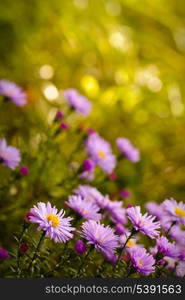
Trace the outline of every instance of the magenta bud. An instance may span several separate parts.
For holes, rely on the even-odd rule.
[[[131,194],[128,190],[124,189],[120,191],[120,196],[123,198],[127,198],[131,196]]]
[[[117,234],[121,235],[126,233],[126,229],[125,228],[121,223],[117,223],[115,227],[116,231]]]
[[[164,265],[165,264],[165,260],[163,258],[161,259],[157,262],[159,266],[160,265]]]
[[[75,251],[79,254],[84,254],[86,251],[87,250],[86,247],[85,243],[81,240],[77,240],[75,243]]]
[[[88,171],[93,171],[94,167],[94,162],[90,159],[86,159],[83,163],[83,170]]]
[[[25,222],[29,223],[30,221],[30,217],[35,215],[32,214],[34,213],[28,212],[26,213],[24,218]]]
[[[29,173],[29,168],[26,166],[22,166],[20,169],[20,174],[23,176],[27,176]]]
[[[0,261],[3,261],[10,258],[8,251],[2,248],[0,248]]]
[[[125,253],[122,258],[124,261],[129,262],[130,260],[130,255],[127,253]]]
[[[90,128],[87,130],[87,134],[90,135],[96,132],[94,129]]]
[[[63,130],[67,130],[69,127],[67,123],[63,122],[61,122],[59,126],[60,129]]]
[[[117,178],[117,174],[113,172],[114,173],[109,174],[109,179],[113,181],[115,181]]]
[[[55,118],[57,120],[61,120],[64,116],[64,115],[61,111],[57,111]]]
[[[130,208],[135,206],[133,205],[129,203],[130,204],[127,204],[126,208]]]
[[[20,246],[19,251],[22,253],[26,253],[28,250],[29,249],[28,244],[24,243],[23,242]]]

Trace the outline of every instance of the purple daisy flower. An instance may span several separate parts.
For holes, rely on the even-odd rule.
[[[185,225],[185,205],[182,201],[178,203],[175,199],[171,198],[172,199],[166,199],[162,204],[162,208],[163,206],[164,211],[171,220],[172,222],[176,221],[174,222],[183,223],[181,224]]]
[[[170,217],[168,216],[163,212],[162,211],[161,217],[159,219],[160,224],[164,231],[167,232],[168,232],[168,234],[170,233],[169,230],[171,231],[172,221]]]
[[[178,254],[178,259],[181,261],[185,261],[185,250],[184,246],[180,245],[178,245],[176,249],[176,250]]]
[[[125,224],[127,223],[126,211],[125,208],[122,207],[122,201],[111,201],[109,198],[109,196],[104,196],[104,197],[96,199],[96,204],[102,209],[106,211],[111,215],[111,219],[114,223],[118,223]]]
[[[157,246],[153,246],[155,247],[149,247],[149,249],[148,249],[151,255],[152,254],[155,258],[156,254],[157,256],[158,250]]]
[[[87,116],[90,112],[92,107],[92,105],[87,98],[81,95],[76,91],[78,90],[72,89],[68,89],[64,91],[63,90],[63,94],[65,99],[73,109],[74,109],[78,112],[82,114]]]
[[[101,219],[101,217],[102,217],[100,213],[98,213],[99,209],[99,207],[94,203],[84,199],[80,196],[73,195],[75,196],[69,196],[68,201],[69,202],[65,202],[68,207],[69,207],[79,214],[85,219],[88,220],[93,220],[97,221]]]
[[[129,251],[131,262],[133,266],[137,271],[138,272],[143,275],[149,275],[155,271],[155,266],[154,268],[155,262],[153,256],[148,253],[147,253],[146,249],[145,249],[141,247],[133,247],[132,250]]]
[[[126,210],[122,207],[122,201],[111,201],[108,195],[105,196],[101,197],[97,197],[96,200],[95,199],[97,205],[102,209],[108,212],[111,216],[111,220],[115,223],[119,223],[126,224],[127,222],[126,214]]]
[[[64,218],[65,213],[63,209],[62,209],[58,212],[59,211],[55,207],[52,207],[50,201],[46,204],[40,201],[37,205],[33,207],[30,211],[32,215],[29,216],[29,220],[31,223],[35,223],[39,224],[38,230],[42,230],[46,232],[45,235],[56,242],[64,242],[64,243],[73,237],[73,234],[70,232],[74,230],[74,229],[75,228],[71,227],[70,221],[73,219],[70,217]]]
[[[172,222],[170,218],[164,211],[162,204],[158,204],[154,202],[148,202],[145,206],[145,207],[149,212],[152,215],[156,217],[156,221],[157,219],[160,223],[160,224],[164,231],[168,231],[172,224]]]
[[[170,237],[173,239],[178,243],[183,246],[185,246],[185,230],[182,230],[179,225],[178,223],[177,225],[175,225],[171,228],[170,233]]]
[[[145,207],[151,215],[156,216],[157,219],[160,219],[163,213],[163,211],[161,205],[158,205],[157,203],[150,201],[152,202],[147,202],[145,206]]]
[[[106,226],[103,224],[101,224],[92,220],[88,221],[87,221],[82,224],[82,231],[81,236],[87,240],[87,243],[93,245],[96,249],[96,250],[100,252],[106,256],[112,256],[115,250],[115,249],[119,247],[118,238],[113,229],[108,226]]]
[[[89,185],[79,185],[77,189],[75,191],[76,194],[79,195],[86,200],[97,204],[102,201],[103,201],[104,196],[99,192],[96,188]]]
[[[112,209],[110,205],[110,211],[112,218],[111,218],[113,222],[118,223],[126,224],[127,223],[126,210],[125,208],[121,207],[112,207]],[[116,202],[120,202],[118,201],[111,201],[112,203]]]
[[[108,195],[105,195],[107,196],[103,196],[102,198],[97,198],[96,201],[97,205],[102,209],[107,211],[110,212],[112,211],[112,209],[111,205],[113,201],[110,200]]]
[[[134,206],[136,207],[131,207],[126,209],[127,215],[130,220],[132,223],[136,231],[138,231],[147,235],[151,238],[153,239],[159,236],[159,232],[156,230],[160,228],[160,224],[159,222],[155,222],[155,217],[153,216],[151,216],[146,213],[143,215],[141,214],[140,209],[142,209],[138,206]]]
[[[173,258],[166,256],[161,260],[165,260],[164,261],[163,265],[165,263],[167,269],[172,270],[174,270],[176,267],[177,260]],[[167,262],[167,266],[166,264]]]
[[[138,149],[134,147],[128,139],[124,138],[120,138],[122,137],[118,138],[117,137],[116,144],[117,146],[120,151],[124,154],[126,158],[133,162],[138,162],[140,159],[140,153]]]
[[[0,80],[0,94],[2,94],[5,98],[9,99],[17,105],[20,106],[24,106],[27,102],[26,95],[23,91],[21,87],[20,87],[14,83],[8,80]]]
[[[116,223],[115,227],[116,233],[116,234],[120,235],[124,235],[127,231],[125,227],[120,223]]]
[[[106,173],[111,174],[113,171],[116,165],[116,159],[114,155],[112,154],[112,150],[109,143],[102,138],[96,133],[92,133],[94,134],[89,135],[85,143],[87,150],[88,154],[94,162],[95,164],[100,166]]]
[[[105,196],[100,193],[97,189],[88,185],[80,185],[75,191],[76,194],[79,195],[86,200],[95,203],[101,209],[105,210],[111,214],[112,221],[116,223],[120,223],[125,224],[127,223],[126,212],[124,208],[122,206],[122,201],[111,201],[108,196]]]
[[[125,248],[127,251],[135,247],[142,247],[141,245],[137,244],[138,238],[139,237],[134,237],[136,238],[130,238],[125,246]],[[128,237],[131,233],[127,231],[127,233],[120,236],[120,237],[119,241],[121,246],[122,248],[125,243]]]
[[[185,261],[180,261],[182,262],[179,262],[176,268],[176,275],[179,277],[184,277],[185,275]]]
[[[163,236],[162,236],[158,238],[156,242],[158,251],[165,256],[171,257],[173,258],[177,258],[179,253],[179,252],[175,244],[176,243],[173,243],[169,242],[167,238]]]
[[[20,151],[16,148],[12,146],[8,146],[5,139],[0,139],[0,162],[1,162],[9,167],[9,168],[14,169],[18,166],[21,160],[20,155]]]

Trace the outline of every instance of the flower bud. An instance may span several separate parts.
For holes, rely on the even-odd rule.
[[[127,198],[131,196],[130,192],[126,189],[122,189],[120,192],[120,196],[123,198]]]
[[[117,174],[113,172],[114,173],[109,174],[109,179],[113,181],[115,181],[117,178]]]
[[[0,248],[0,261],[3,261],[10,258],[8,251],[2,248]]]
[[[96,132],[94,129],[90,128],[87,130],[87,134],[90,135]]]
[[[88,171],[93,171],[94,169],[94,162],[90,159],[86,159],[83,163],[83,170]]]
[[[61,122],[59,126],[60,129],[63,130],[67,130],[69,127],[67,123],[63,122]]]
[[[26,166],[22,166],[20,169],[20,174],[23,176],[27,176],[29,173],[29,168]]]
[[[24,221],[28,223],[30,222],[30,218],[29,220],[30,216],[32,216],[34,215],[30,212],[28,212],[25,214]]]
[[[130,202],[129,204],[127,204],[126,208],[130,208],[135,206],[134,205],[133,206]]]
[[[64,116],[64,115],[61,111],[57,111],[55,118],[57,120],[61,120]]]
[[[19,251],[22,253],[26,253],[27,252],[29,248],[27,243],[22,243],[20,246]]]
[[[86,251],[86,247],[85,243],[81,240],[77,240],[75,243],[75,251],[79,254],[84,254]]]

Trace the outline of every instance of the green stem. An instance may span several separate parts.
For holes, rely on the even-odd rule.
[[[19,278],[21,274],[20,263],[20,248],[23,238],[25,232],[27,228],[26,224],[27,226],[27,224],[24,223],[23,225],[21,234],[19,239],[17,253],[17,277]]]
[[[131,232],[131,233],[126,240],[123,246],[119,256],[118,259],[118,263],[120,261],[123,254],[123,252],[128,242],[132,237],[132,236],[136,234],[137,232],[134,228]]]
[[[41,243],[45,235],[45,232],[43,231],[38,243],[33,256],[28,267],[27,271],[29,274],[29,272],[34,261],[36,257],[38,251],[39,251]]]
[[[122,256],[125,248],[128,242],[132,237],[134,235],[138,232],[133,228],[130,235],[128,236],[124,244],[118,257],[117,264],[115,264],[113,270],[113,274],[114,274],[116,267],[121,259]]]
[[[165,262],[163,266],[160,268],[158,267],[157,273],[156,274],[156,278],[159,278],[162,274],[163,271],[167,265],[167,262]]]
[[[168,235],[170,232],[172,228],[176,223],[176,221],[173,221],[166,233]]]
[[[92,249],[92,247],[90,247],[85,256],[84,259],[80,265],[77,272],[77,277],[79,277],[81,273],[82,269],[84,266],[90,253]]]
[[[62,265],[64,261],[65,253],[66,255],[67,245],[68,245],[66,242],[63,250],[63,258],[61,255],[60,259],[61,260],[57,263],[53,269],[53,270],[50,271],[45,274],[45,276],[47,276],[51,275],[56,271],[58,271]],[[69,259],[71,255],[71,254],[66,258]]]
[[[99,266],[99,268],[97,270],[97,276],[95,277],[99,278],[97,277],[104,278],[102,276],[107,267],[107,262],[104,260],[101,266]],[[101,271],[101,275],[100,273]]]
[[[135,271],[132,265],[129,263],[128,268],[128,272],[126,276],[127,279],[134,271]]]

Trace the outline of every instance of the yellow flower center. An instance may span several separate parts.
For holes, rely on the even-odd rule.
[[[128,247],[131,248],[135,245],[135,243],[133,239],[130,239],[127,244]]]
[[[145,220],[141,219],[140,222],[140,226],[143,226],[145,224]]]
[[[12,90],[9,90],[5,93],[9,96],[12,96],[13,94]]]
[[[52,214],[48,214],[47,219],[49,221],[51,221],[53,227],[57,227],[59,225],[60,221],[58,216]]]
[[[86,209],[82,209],[82,213],[84,214],[88,214],[90,212]]]
[[[182,209],[178,207],[175,209],[175,213],[180,217],[185,217],[185,211]]]
[[[94,200],[93,197],[89,196],[87,198],[88,201],[92,202]]]
[[[105,153],[102,151],[98,151],[98,155],[100,159],[105,159],[106,157]]]
[[[140,261],[139,259],[138,264],[141,265],[143,268],[144,265],[141,259]]]

